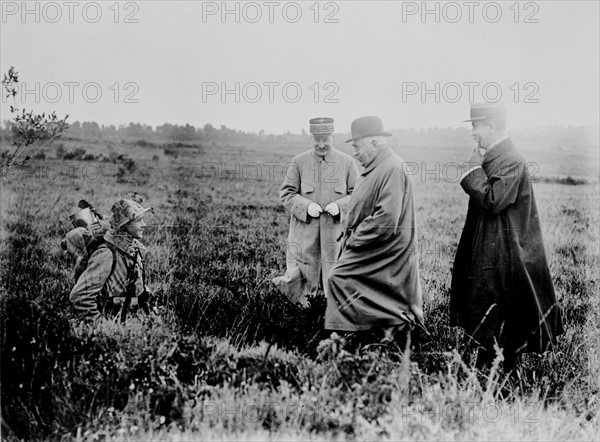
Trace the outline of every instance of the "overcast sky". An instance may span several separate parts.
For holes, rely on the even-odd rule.
[[[380,115],[387,129],[441,127],[460,127],[468,116],[470,101],[497,101],[499,93],[509,109],[509,127],[520,128],[542,125],[599,125],[599,5],[598,1],[500,2],[427,2],[424,16],[423,2],[165,2],[147,2],[52,2],[38,3],[2,2],[0,66],[3,73],[13,64],[29,92],[18,98],[18,106],[70,115],[69,121],[95,121],[101,124],[145,123],[154,126],[167,123],[202,126],[206,123],[249,131],[281,132],[307,130],[309,117],[334,116],[338,132],[348,131],[352,119],[365,115]],[[7,99],[2,99],[2,120],[10,118]]]

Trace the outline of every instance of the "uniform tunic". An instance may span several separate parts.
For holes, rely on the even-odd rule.
[[[283,205],[290,213],[290,224],[286,256],[287,266],[285,275],[273,279],[274,284],[293,301],[303,301],[308,294],[315,294],[318,288],[323,287],[324,281],[337,257],[338,252],[336,241],[342,230],[342,224],[351,195],[354,188],[357,175],[357,168],[353,158],[333,148],[325,157],[318,156],[311,150],[296,156],[287,167],[286,176],[280,191],[280,197]],[[330,202],[335,202],[339,206],[340,214],[334,218],[325,211],[317,218],[310,217],[307,212],[308,205],[314,201],[324,209]]]
[[[418,267],[416,226],[412,184],[404,169],[404,161],[386,146],[360,176],[349,206],[345,229],[341,244],[341,255],[331,271],[326,285],[327,305],[325,323],[325,329],[351,331],[405,324],[422,323],[422,293]]]
[[[104,236],[106,242],[111,244],[114,250],[114,254],[105,243],[101,245],[90,256],[87,267],[79,277],[70,294],[70,301],[80,319],[93,320],[100,317],[103,306],[110,302],[118,304],[124,302],[125,290],[128,282],[128,270],[135,265],[135,296],[139,296],[145,289],[143,278],[143,265],[146,249],[141,243],[125,232],[110,230]]]
[[[462,326],[468,335],[485,348],[492,351],[495,341],[508,352],[517,353],[522,350],[541,352],[547,349],[563,331],[561,316],[547,262],[534,194],[524,158],[515,149],[511,139],[507,139],[485,154],[481,168],[474,170],[461,181],[461,186],[470,197],[466,221],[457,250],[452,273],[451,298],[450,302],[451,324]]]

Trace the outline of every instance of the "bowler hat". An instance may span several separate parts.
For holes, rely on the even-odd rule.
[[[491,103],[484,102],[480,103],[471,103],[470,108],[470,119],[462,121],[464,122],[481,121],[489,119],[498,121],[506,121],[507,115],[506,106],[502,103]]]
[[[334,122],[333,118],[325,117],[320,117],[318,118],[314,118],[309,120],[310,128],[310,133],[315,137],[326,137],[334,133]]]
[[[383,130],[383,125],[381,119],[375,116],[366,116],[354,120],[351,125],[351,133],[352,137],[344,142],[348,143],[363,138],[373,136],[384,136],[388,137],[393,135],[392,134]]]

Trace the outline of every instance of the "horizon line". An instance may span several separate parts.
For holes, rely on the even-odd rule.
[[[84,123],[96,123],[100,128],[114,126],[116,130],[122,127],[126,128],[133,124],[138,124],[144,126],[149,126],[154,132],[159,127],[167,124],[180,127],[191,126],[197,129],[204,130],[205,125],[210,125],[217,130],[221,130],[221,125],[215,126],[213,123],[207,122],[200,126],[195,125],[188,123],[175,123],[163,122],[162,124],[156,125],[131,121],[127,123],[110,124],[100,123],[96,121],[84,121],[76,120],[72,122],[67,122],[69,126],[75,123],[83,124]],[[564,125],[553,123],[554,124],[538,125],[511,129],[509,125],[506,132],[539,129],[543,129],[558,128],[562,129],[577,128],[590,128],[600,132],[600,125],[591,125],[587,124],[579,125]],[[445,126],[413,127],[409,127],[388,129],[389,132],[410,130],[421,131],[425,131],[443,129],[448,129],[455,130],[460,129],[471,130],[467,123],[462,126]],[[279,133],[271,132],[266,132],[262,135],[273,135],[277,136],[294,135],[303,135],[302,130],[306,135],[310,135],[307,130],[303,128],[298,132],[294,132],[289,129]],[[254,134],[259,135],[261,131],[265,131],[262,128],[254,131],[248,131],[222,125],[224,127],[230,130],[247,134]],[[15,123],[11,120],[3,119],[0,124],[0,130],[4,130],[8,123]],[[345,132],[335,131],[334,134],[350,134],[350,131]]]

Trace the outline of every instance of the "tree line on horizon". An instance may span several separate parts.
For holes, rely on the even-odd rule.
[[[206,142],[233,143],[247,143],[251,144],[266,143],[298,144],[307,143],[309,135],[303,128],[300,134],[288,131],[282,134],[266,134],[263,129],[257,133],[231,129],[222,124],[219,129],[208,122],[201,128],[189,124],[181,125],[165,123],[154,128],[149,125],[137,123],[116,126],[112,125],[100,125],[95,122],[82,122],[76,121],[69,126],[65,137],[87,139],[94,139],[110,141],[153,140],[161,141],[165,140],[189,144]],[[591,149],[598,148],[598,128],[586,126],[546,126],[508,131],[521,142],[543,146],[554,146],[577,147]],[[472,142],[469,127],[451,128],[432,127],[427,129],[399,129],[391,130],[392,140],[402,145],[418,146],[458,146]],[[0,137],[4,140],[9,140],[15,125],[12,121],[4,120],[0,128]],[[343,143],[349,133],[338,133],[336,143]]]

